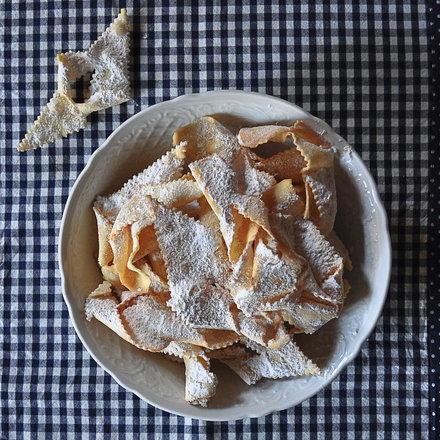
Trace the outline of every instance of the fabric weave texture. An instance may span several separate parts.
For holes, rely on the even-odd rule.
[[[75,438],[87,439],[136,438],[351,439],[427,438],[440,417],[430,402],[428,348],[427,267],[440,257],[428,257],[429,113],[431,100],[430,33],[440,29],[440,19],[429,25],[429,3],[405,1],[349,1],[265,2],[201,0],[198,6],[189,6],[190,2],[102,1],[93,2],[79,1],[5,1],[1,3],[0,112],[0,302],[0,439]],[[69,191],[91,155],[120,124],[145,107],[183,94],[218,89],[245,89],[284,98],[327,122],[356,149],[374,176],[388,215],[393,251],[393,266],[388,297],[380,320],[357,358],[332,384],[303,404],[265,417],[231,422],[205,422],[176,416],[154,408],[118,385],[89,355],[74,332],[62,294],[57,259],[59,226]],[[112,21],[122,7],[127,7],[132,24],[132,70],[133,98],[128,103],[92,114],[85,130],[37,150],[18,154],[15,147],[56,90],[56,53],[87,49]],[[439,333],[440,321],[433,319],[433,332]]]

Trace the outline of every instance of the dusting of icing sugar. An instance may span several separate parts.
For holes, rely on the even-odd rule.
[[[117,18],[111,25],[89,49],[85,54],[88,62],[94,71],[90,85],[90,98],[80,107],[86,111],[90,108],[94,111],[106,108],[127,101],[130,97],[131,92],[130,87],[130,77],[128,69],[129,63],[129,49],[130,45],[129,30],[129,25],[125,9],[123,9]]]
[[[302,171],[303,179],[306,185],[312,191],[306,191],[306,196],[308,200],[309,204],[314,204],[318,213],[318,218],[312,218],[319,228],[321,232],[325,235],[333,229],[337,209],[336,194],[336,189],[334,173],[334,159],[335,153],[332,148],[325,148],[319,147],[306,141],[300,137],[294,136],[294,142],[307,164],[307,165]],[[313,193],[313,197],[309,196]]]
[[[172,340],[180,342],[192,342],[196,344],[202,339],[200,334],[197,330],[190,327],[178,318],[176,314],[163,303],[158,301],[155,296],[151,295],[138,296],[133,304],[128,306],[122,311],[122,315],[131,329],[134,339],[138,345],[145,349],[152,351],[162,351]]]
[[[130,100],[129,50],[129,25],[125,8],[121,12],[112,24],[86,52],[71,52],[58,55],[58,90],[40,114],[18,147],[19,151],[36,148],[84,128],[86,124],[86,118],[90,113]],[[72,98],[71,82],[94,70],[90,87],[90,97],[83,103],[75,103]]]
[[[236,148],[225,148],[221,152],[208,156],[189,165],[191,172],[210,203],[213,203],[213,209],[219,219],[222,233],[229,251],[231,247],[235,229],[233,207],[237,209],[240,214],[269,230],[266,207],[261,199],[262,194],[275,183],[275,179],[267,174],[257,170],[243,151]]]
[[[343,259],[335,250],[324,236],[320,233],[318,229],[311,221],[298,219],[294,221],[294,228],[292,229],[295,235],[295,248],[296,252],[304,257],[309,263],[312,271],[318,283],[322,283],[338,268],[343,268]]]
[[[228,359],[220,360],[235,371],[248,385],[252,385],[262,378],[270,378],[274,379],[278,378],[312,374],[319,374],[319,368],[303,354],[293,341],[289,341],[279,349],[273,350],[267,348],[263,349],[260,354],[234,359]]]
[[[301,172],[305,165],[304,159],[298,150],[294,148],[291,148],[280,152],[266,159],[262,160],[256,164],[257,169],[264,171],[272,175],[279,180],[287,179],[291,179],[295,182],[302,182],[302,174]]]
[[[191,344],[174,341],[171,341],[167,347],[162,350],[162,353],[178,357],[183,359],[184,356],[188,353],[200,353],[202,349],[198,346]]]
[[[126,226],[131,225],[137,222],[142,223],[142,226],[145,227],[152,224],[154,215],[149,198],[148,197],[135,195],[127,202],[121,208],[114,222],[111,234],[110,239]]]
[[[195,120],[190,124],[177,130],[173,136],[173,144],[175,145],[183,141],[187,142],[186,157],[192,161],[200,159],[214,152],[219,151],[228,146],[237,147],[238,145],[236,140],[232,133],[212,117],[206,116]]]
[[[299,296],[300,292],[297,286],[299,280],[304,269],[302,262],[286,256],[282,258],[274,252],[265,244],[263,240],[258,240],[255,248],[253,269],[254,273],[251,284],[248,289],[242,288],[234,294],[234,299],[237,305],[246,315],[251,316],[264,310],[262,303],[271,303],[280,300],[285,297],[294,295]]]
[[[25,137],[19,145],[18,151],[23,151],[40,147],[72,133],[77,132],[85,127],[87,122],[86,117],[76,106],[71,99],[57,91],[47,105],[43,107],[38,117],[26,134]]]
[[[319,212],[319,219],[316,220],[317,225],[323,234],[326,234],[333,229],[337,209],[336,188],[333,169],[326,168],[322,168],[315,171],[312,174],[304,176],[304,181],[308,184],[312,191],[315,203]]]
[[[130,340],[130,339],[126,332],[118,311],[118,302],[115,297],[112,296],[112,287],[110,283],[106,281],[104,281],[90,294],[85,303],[85,311],[86,317],[89,321],[94,317],[106,325],[119,335],[125,339]]]
[[[156,212],[155,227],[158,241],[166,265],[171,295],[168,305],[189,323],[194,326],[208,328],[236,330],[231,310],[232,300],[227,290],[222,286],[227,284],[230,269],[225,257],[225,251],[221,237],[212,229],[205,226],[191,217],[186,216],[179,212],[168,209],[158,203]]]
[[[155,199],[159,202],[168,207],[178,207],[191,202],[203,196],[202,192],[197,183],[193,180],[188,180],[184,178],[160,184],[151,184],[141,185],[138,189],[137,194],[148,195]]]
[[[282,310],[283,318],[291,324],[295,326],[297,330],[302,331],[307,334],[311,334],[320,328],[329,321],[337,317],[338,315],[338,308],[335,304],[322,303],[318,303],[308,300],[301,300],[296,303],[288,303],[284,305],[284,309]]]
[[[199,328],[230,330],[236,331],[237,327],[235,323],[234,316],[231,310],[233,303],[232,297],[229,295],[229,291],[224,288],[219,286],[206,284],[205,280],[198,284],[193,284],[187,287],[183,284],[171,287],[171,299],[166,303],[171,309],[175,311],[188,323],[192,326]]]
[[[134,266],[147,275],[151,282],[149,288],[154,291],[158,293],[165,292],[169,292],[169,287],[153,270],[147,262],[146,258],[143,258],[134,263]]]
[[[181,151],[184,146],[181,145],[172,149],[141,172],[125,183],[120,190],[108,196],[98,196],[94,206],[110,221],[114,222],[123,205],[129,201],[136,193],[141,186],[149,184],[158,184],[165,183],[176,180],[182,176],[183,162]]]
[[[203,353],[187,355],[185,355],[184,359],[186,371],[185,399],[190,403],[206,407],[209,398],[215,394],[216,388],[218,381],[216,375],[209,371],[210,365],[209,358]]]
[[[211,229],[206,227],[196,220],[181,213],[157,204],[155,223],[157,238],[160,247],[167,267],[168,278],[170,286],[177,288],[180,283],[187,288],[203,280],[222,284],[226,284],[229,268],[224,258],[225,252],[221,238]]]

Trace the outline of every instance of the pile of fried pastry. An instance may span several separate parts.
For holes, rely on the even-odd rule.
[[[173,360],[183,360],[186,371],[185,400],[191,404],[205,406],[216,390],[217,377],[210,369],[210,360],[215,359],[231,367],[249,386],[262,378],[275,378],[320,374],[319,367],[303,354],[293,340],[296,333],[313,333],[330,320],[339,316],[349,285],[343,278],[344,266],[351,269],[348,252],[333,230],[337,206],[334,171],[334,148],[301,120],[290,126],[270,125],[241,129],[237,137],[212,117],[202,117],[176,131],[173,136],[173,148],[111,195],[97,197],[93,208],[97,218],[99,251],[98,260],[104,280],[86,300],[85,311],[88,319],[95,317],[127,341],[144,350],[163,353]],[[269,156],[275,141],[284,147],[282,152]],[[268,142],[266,157],[260,152]]]

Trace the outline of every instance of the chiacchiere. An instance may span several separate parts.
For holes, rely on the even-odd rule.
[[[19,152],[40,147],[84,128],[87,116],[93,112],[107,108],[128,101],[131,96],[129,68],[129,50],[130,46],[129,25],[126,10],[122,9],[119,15],[95,43],[86,52],[70,52],[57,55],[58,69],[58,88],[51,100],[41,111],[40,115],[31,127],[18,147]],[[92,74],[89,90],[90,96],[82,103],[75,102],[72,96],[72,83],[88,73]]]
[[[349,285],[343,279],[344,266],[351,269],[349,254],[332,229],[337,209],[332,147],[303,122],[297,121],[293,127],[267,126],[241,129],[237,137],[211,117],[203,117],[176,131],[173,137],[174,147],[165,155],[130,180],[118,191],[108,196],[98,196],[94,204],[98,227],[98,260],[104,280],[85,302],[86,318],[97,318],[126,340],[142,349],[165,354],[184,361],[186,369],[186,399],[189,403],[204,406],[215,393],[218,378],[210,370],[210,359],[216,359],[231,367],[249,386],[262,378],[278,378],[321,373],[319,368],[302,353],[293,340],[296,333],[312,333],[340,314]],[[263,160],[253,149],[270,141],[284,143],[288,137],[293,140],[284,151]]]

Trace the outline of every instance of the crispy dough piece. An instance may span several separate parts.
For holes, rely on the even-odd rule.
[[[256,168],[274,176],[277,180],[290,179],[297,183],[302,181],[301,169],[306,165],[302,156],[296,148],[290,148],[286,150],[265,159],[259,158],[256,163]],[[287,137],[291,137],[294,131],[294,127],[269,125],[250,128],[243,128],[239,131],[238,140],[241,145],[248,148],[255,148],[270,141],[280,143],[286,142]]]
[[[217,121],[213,118],[208,116],[197,119],[188,125],[180,128],[173,133],[173,145],[178,145],[183,142],[187,143],[185,153],[187,158],[193,161],[199,160],[206,156],[229,146],[238,147],[237,141],[233,134]]]
[[[295,236],[295,251],[302,256],[308,261],[313,274],[318,284],[325,294],[329,296],[334,301],[338,303],[342,303],[344,298],[342,276],[343,278],[343,259],[336,251],[324,236],[320,234],[315,225],[311,222],[303,220],[297,220],[293,229]]]
[[[204,225],[200,222],[177,211],[167,208],[151,199],[151,201],[155,213],[154,222],[157,238],[167,270],[168,278],[173,296],[173,287],[176,292],[181,289],[187,289],[201,281],[214,282],[226,286],[229,270],[229,265],[224,244],[220,234],[215,230]]]
[[[187,204],[197,199],[201,198],[203,194],[198,185],[194,180],[190,180],[185,176],[177,180],[160,184],[150,184],[142,185],[139,189],[139,193],[143,195],[148,195],[164,205],[171,208],[177,208]]]
[[[135,223],[131,226],[131,231],[133,242],[133,247],[132,251],[133,255],[131,261],[134,263],[151,253],[159,250],[159,246],[157,242],[155,230],[148,220],[144,221],[140,221]]]
[[[162,256],[160,249],[158,249],[148,254],[147,259],[151,267],[154,272],[162,281],[162,282],[167,283],[167,273],[165,263]]]
[[[283,304],[282,315],[284,319],[294,326],[293,332],[298,333],[303,332],[309,334],[313,333],[320,328],[330,320],[338,317],[342,306],[333,300],[321,290],[320,286],[317,284],[313,274],[309,272],[304,288],[299,298],[296,302],[288,301]]]
[[[169,292],[169,287],[167,283],[157,274],[149,264],[147,258],[142,258],[133,264],[137,269],[144,273],[151,281],[150,288],[154,291],[159,293],[164,292]]]
[[[226,287],[229,281],[230,268],[221,236],[218,231],[178,212],[167,208],[153,201],[156,210],[155,227],[158,241],[166,266],[171,295],[168,305],[176,312],[190,325],[196,327],[232,330],[245,335],[263,344],[277,344],[285,336],[281,333],[282,319],[274,314],[260,314],[258,318],[252,319],[247,317],[237,309]]]
[[[334,154],[330,148],[330,144],[322,139],[314,130],[302,121],[297,121],[293,127],[266,126],[241,129],[238,136],[240,143],[245,146],[252,148],[270,141],[285,142],[287,137],[292,137],[296,148],[291,148],[266,159],[261,159],[257,162],[256,167],[274,176],[279,180],[290,178],[296,183],[303,181],[306,189],[306,202],[304,214],[305,219],[311,218],[317,225],[324,235],[332,230],[336,213],[336,191],[333,166]]]
[[[244,250],[246,244],[244,240],[240,240],[239,237],[245,237],[252,222],[270,232],[269,223],[267,217],[267,210],[261,198],[262,194],[271,186],[276,183],[274,178],[263,172],[257,170],[242,148],[227,147],[220,151],[188,165],[191,171],[220,222],[220,229],[227,246],[230,262],[236,262]]]
[[[43,107],[40,114],[28,131],[18,147],[18,151],[24,151],[37,148],[85,128],[86,124],[86,115],[80,111],[73,101],[69,96],[64,95],[57,91],[47,105]]]
[[[280,152],[268,158],[261,159],[255,164],[256,168],[273,176],[279,181],[285,179],[292,179],[297,184],[303,182],[302,170],[306,164],[303,157],[298,150],[294,148],[291,148]]]
[[[194,200],[184,205],[178,207],[177,209],[184,214],[197,219],[199,217],[201,208],[200,207],[200,202],[203,198],[195,200]]]
[[[295,303],[289,303],[285,304],[282,313],[284,319],[294,326],[294,333],[302,333],[311,334],[318,330],[325,324],[331,320],[338,317],[339,311],[336,305],[329,303],[316,302],[306,295],[302,295],[299,301]]]
[[[281,348],[274,350],[265,347],[260,354],[253,355],[246,353],[241,357],[233,359],[219,359],[236,372],[248,385],[252,385],[262,378],[269,378],[273,379],[287,377],[319,374],[320,370],[314,363],[305,356],[293,341],[288,341]]]
[[[308,125],[303,122],[305,121],[297,120],[292,129],[293,133],[299,136],[305,140],[317,146],[321,146],[324,148],[328,148],[332,145],[327,141],[323,139],[321,135],[317,133]]]
[[[136,292],[127,292],[122,296],[123,300],[120,304],[112,295],[110,283],[104,282],[93,292],[86,301],[86,316],[89,321],[93,316],[108,326],[126,340],[140,348],[150,351],[162,351],[173,341],[196,345],[212,349],[222,348],[239,340],[239,336],[233,332],[190,328],[165,304],[169,298],[169,293],[157,293],[150,291],[148,295],[140,294]]]
[[[118,309],[118,301],[112,294],[112,286],[109,282],[104,281],[90,294],[85,303],[85,312],[87,320],[90,321],[92,317],[94,317],[107,326],[125,340],[133,344],[135,344],[131,336],[127,331],[121,319]]]
[[[114,264],[123,285],[129,290],[147,293],[150,287],[151,279],[146,272],[142,270],[134,264],[139,260],[154,251],[158,250],[158,246],[153,225],[153,212],[149,202],[149,198],[135,195],[123,207],[119,213],[113,226],[109,241],[112,249]]]
[[[98,262],[101,267],[109,265],[112,261],[113,257],[113,253],[109,242],[110,236],[112,230],[113,224],[103,215],[98,207],[94,206],[93,209],[96,219],[97,223],[98,235]]]
[[[326,148],[330,147],[330,144],[326,141],[309,126],[299,119],[293,126],[287,126],[269,125],[246,128],[242,128],[239,132],[237,139],[242,146],[249,148],[255,148],[270,141],[281,143],[286,141],[287,137],[291,137],[293,133],[301,137],[305,140],[318,146],[322,146]]]
[[[155,218],[154,223],[158,240],[167,270],[167,276],[171,294],[169,306],[183,317],[189,324],[199,327],[214,328],[235,330],[234,317],[230,309],[232,301],[227,290],[222,286],[226,285],[229,271],[229,266],[221,235],[213,229],[207,227],[200,222],[179,212],[169,209],[158,203],[152,201],[155,211]]]
[[[119,275],[114,265],[110,265],[112,266],[102,266],[101,269],[104,281],[107,281],[111,283],[112,287],[116,290],[120,290],[120,291],[124,290],[124,287],[120,281]]]
[[[238,260],[233,266],[233,272],[229,284],[231,291],[231,295],[234,297],[239,294],[240,290],[247,289],[251,286],[253,274],[254,254],[254,242],[258,232],[258,229],[249,229],[246,236],[244,250]]]
[[[150,287],[151,280],[148,276],[133,264],[133,259],[139,248],[139,244],[135,234],[135,238],[133,241],[132,227],[129,225],[118,231],[118,233],[113,236],[110,242],[112,247],[114,258],[113,257],[114,266],[119,276],[121,283],[129,289],[133,291],[147,293]]]
[[[251,277],[247,285],[241,284],[239,288],[232,288],[231,293],[238,307],[248,316],[252,316],[262,311],[273,310],[273,305],[278,304],[283,300],[293,297],[298,298],[303,286],[303,279],[305,271],[305,266],[304,261],[286,254],[276,252],[263,240],[258,238],[255,244],[253,259],[253,264]]]
[[[152,280],[148,273],[147,268],[142,269],[135,264],[138,260],[159,249],[153,224],[153,218],[154,214],[150,202],[151,199],[147,196],[141,196],[135,195],[124,205],[119,213],[113,226],[109,241],[112,249],[114,266],[118,273],[121,281],[124,286],[130,290],[147,293],[149,289]]]
[[[334,248],[339,255],[343,258],[344,262],[344,266],[347,270],[351,271],[353,268],[352,262],[348,250],[342,241],[333,229],[332,231],[326,235],[327,239]]]
[[[285,142],[287,137],[291,135],[291,127],[284,126],[270,125],[261,126],[248,128],[241,128],[237,137],[240,144],[245,147],[250,148],[255,148],[270,141],[281,143]]]
[[[279,241],[287,248],[292,250],[306,260],[309,264],[314,277],[316,281],[323,291],[336,302],[340,302],[343,298],[342,290],[343,259],[326,238],[321,234],[316,226],[310,221],[288,215],[274,213],[270,215],[271,225],[275,235]]]
[[[120,14],[111,25],[93,45],[85,52],[59,54],[57,58],[58,62],[58,89],[46,107],[42,109],[40,115],[29,130],[17,149],[23,151],[36,148],[84,128],[86,124],[86,118],[90,113],[127,101],[130,97],[130,81],[128,69],[129,61],[129,25],[126,13],[126,9],[122,9]],[[90,87],[90,96],[85,103],[75,103],[71,95],[70,83],[87,73],[94,71]]]
[[[218,381],[216,375],[210,371],[210,360],[207,356],[207,350],[201,347],[186,343],[173,341],[162,351],[169,360],[176,362],[184,362],[186,373],[185,396],[185,400],[192,405],[198,405],[206,407],[208,401],[215,393]]]
[[[218,218],[214,212],[211,206],[208,202],[204,196],[199,200],[200,210],[198,216],[200,223],[207,227],[215,230],[219,230],[220,224]]]
[[[290,214],[296,217],[302,217],[304,210],[304,205],[298,195],[295,187],[292,183],[292,179],[284,179],[271,187],[264,193],[262,198],[270,213],[277,212],[284,214]]]
[[[131,329],[134,338],[140,347],[152,351],[162,351],[171,341],[180,342],[196,345],[212,349],[222,348],[237,341],[239,337],[236,333],[229,331],[225,331],[201,329],[197,329],[190,327],[181,320],[166,304],[169,298],[169,294],[155,294],[151,292],[149,294],[136,297],[135,300],[125,306],[121,312],[127,324]]]
[[[262,311],[260,314],[248,317],[242,313],[238,313],[237,319],[239,328],[239,333],[255,343],[262,346],[276,349],[283,345],[289,337],[284,325],[282,316],[280,312],[266,312]]]
[[[194,284],[189,288],[181,290],[179,294],[172,295],[168,305],[181,316],[190,325],[197,328],[202,328],[217,329],[239,331],[236,322],[236,317],[231,309],[233,305],[233,301],[227,289],[221,286],[208,284],[204,281],[199,284]]]
[[[152,225],[153,221],[154,213],[150,202],[151,198],[147,196],[135,194],[132,198],[123,205],[118,214],[114,222],[110,236],[110,241],[122,229],[137,222],[142,222],[146,224]]]
[[[138,191],[142,185],[167,183],[179,179],[182,175],[184,155],[184,145],[179,145],[168,152],[138,174],[126,182],[121,189],[108,196],[98,196],[95,202],[94,207],[100,210],[101,214],[113,224],[123,205],[129,201]]]
[[[210,365],[209,358],[203,353],[187,353],[184,358],[186,373],[185,398],[186,401],[193,405],[199,405],[205,408],[209,399],[215,394],[218,381],[216,375],[210,371]]]
[[[296,327],[296,331],[303,331],[307,333],[312,333],[330,320],[338,316],[343,306],[344,294],[344,284],[342,280],[343,272],[343,259],[335,250],[312,222],[298,217],[297,218],[277,213],[270,215],[272,229],[276,237],[285,248],[290,249],[308,261],[310,269],[305,279],[305,284],[298,301],[288,301],[283,304],[281,309],[285,320]]]
[[[298,136],[294,135],[294,142],[304,158],[307,164],[302,170],[302,174],[306,189],[306,202],[304,214],[305,219],[311,218],[325,236],[329,232],[333,229],[337,209],[336,190],[334,175],[334,152],[330,149],[322,148],[306,141]]]
[[[124,205],[131,201],[132,204],[137,202],[131,200],[141,186],[151,184],[160,184],[178,179],[182,176],[183,162],[183,145],[173,149],[164,155],[143,171],[125,183],[121,189],[108,196],[98,196],[95,201],[93,209],[97,218],[98,228],[98,232],[99,254],[98,261],[100,265],[107,265],[113,260],[113,252],[109,242],[111,233],[113,229],[115,221]],[[125,211],[125,218],[121,216],[115,231],[130,223],[135,221],[129,217],[131,216],[130,210],[131,204]],[[142,215],[143,213],[138,208],[138,214]]]
[[[85,103],[79,104],[82,108],[84,112],[92,112],[125,102],[131,97],[130,82],[130,76],[128,68],[130,64],[129,49],[130,44],[129,35],[129,24],[125,9],[122,9],[118,17],[104,33],[90,48],[87,54],[92,61],[94,72],[90,84],[90,97]],[[62,54],[67,56],[70,54]]]

